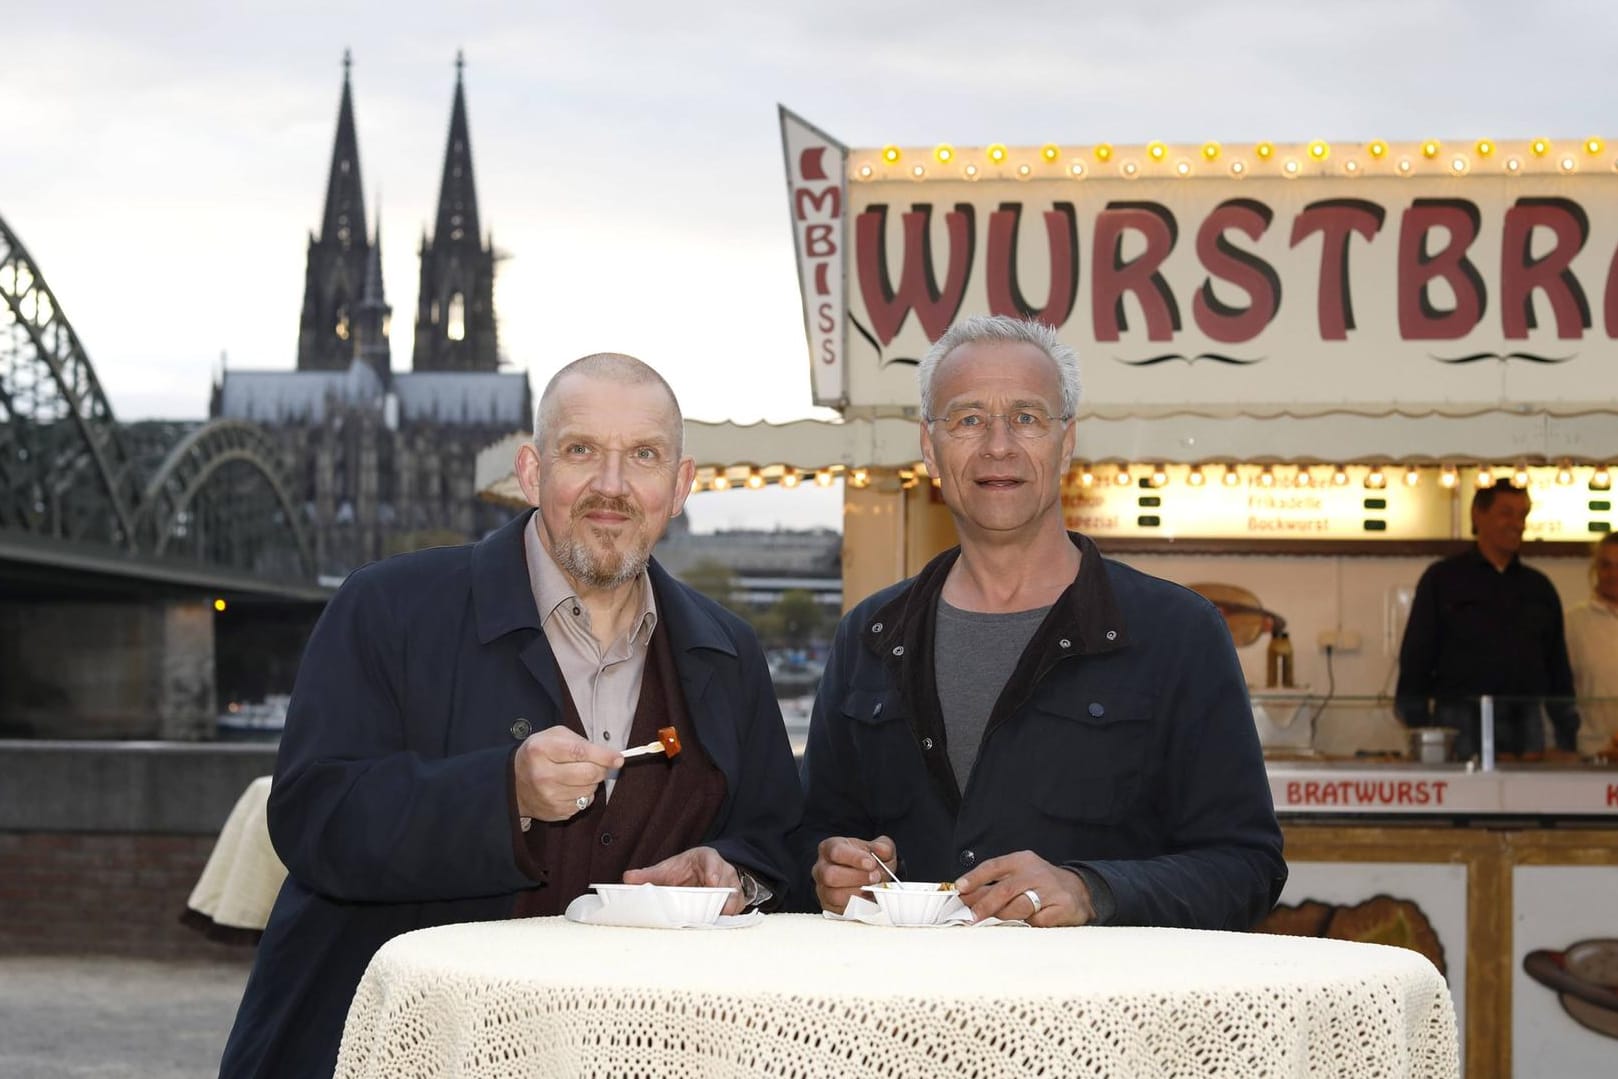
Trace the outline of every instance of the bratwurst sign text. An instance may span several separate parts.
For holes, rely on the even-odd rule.
[[[1609,151],[1598,143],[1471,145],[1454,150],[1428,145],[1201,147],[906,149],[817,151],[788,136],[788,175],[818,402],[862,406],[914,405],[914,362],[953,319],[978,312],[1033,315],[1059,328],[1084,361],[1086,412],[1202,407],[1383,412],[1391,406],[1461,411],[1494,404],[1608,402],[1618,395],[1618,180]],[[840,179],[823,168],[831,160],[843,165]],[[802,122],[782,111],[785,132]]]

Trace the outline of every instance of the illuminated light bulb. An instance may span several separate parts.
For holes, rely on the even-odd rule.
[[[1589,485],[1592,489],[1603,490],[1610,488],[1611,484],[1611,479],[1608,467],[1604,464],[1597,466],[1592,474]]]
[[[1407,487],[1414,487],[1418,485],[1420,481],[1420,474],[1418,469],[1414,465],[1407,468],[1404,477],[1404,481]]]
[[[1127,486],[1131,483],[1132,477],[1130,471],[1127,466],[1120,466],[1114,477],[1115,486],[1123,487]]]
[[[712,484],[712,490],[725,490],[729,488],[730,484],[729,478],[721,472],[713,477]]]
[[[1266,141],[1256,145],[1255,150],[1255,154],[1262,160],[1267,160],[1274,154],[1274,147],[1272,143]]]
[[[1236,465],[1228,465],[1225,469],[1222,479],[1223,484],[1228,487],[1233,487],[1239,485],[1240,479]]]
[[[1385,156],[1388,148],[1386,143],[1381,140],[1375,140],[1368,145],[1368,151],[1373,158],[1379,159]]]
[[[1490,487],[1494,486],[1495,478],[1491,469],[1487,467],[1480,467],[1477,477],[1477,485],[1479,488]]]
[[[1295,160],[1287,160],[1283,167],[1285,173],[1289,176],[1297,176],[1300,166]]]
[[[1270,466],[1265,466],[1261,471],[1258,480],[1260,486],[1268,488],[1274,486],[1275,481],[1275,477]]]
[[[1468,162],[1464,157],[1458,156],[1451,161],[1451,170],[1457,174],[1464,173],[1468,167]]]
[[[992,144],[987,149],[987,155],[991,162],[998,164],[1002,163],[1006,160],[1008,153],[1006,147],[1002,144]]]
[[[867,164],[861,166],[857,173],[863,178],[868,178],[872,175],[873,171],[872,167]]]
[[[867,470],[863,468],[855,468],[850,475],[850,482],[857,488],[862,488],[868,485],[869,481],[869,474]]]
[[[1332,480],[1333,486],[1346,486],[1349,479],[1347,472],[1343,467],[1339,466],[1333,470]]]
[[[977,166],[969,163],[965,168],[965,175],[969,178],[975,178],[978,174],[979,171]]]
[[[1020,176],[1027,177],[1031,172],[1031,167],[1025,163],[1018,167],[1017,171]]]
[[[1082,177],[1085,173],[1085,166],[1080,162],[1074,162],[1070,167],[1070,173],[1075,177]]]
[[[830,470],[826,469],[820,469],[816,471],[814,479],[817,486],[824,487],[829,487],[833,481],[833,476]]]
[[[1308,147],[1308,152],[1310,156],[1316,160],[1324,160],[1329,156],[1330,150],[1329,145],[1322,140],[1313,140]]]
[[[1201,150],[1202,156],[1209,161],[1214,161],[1220,156],[1221,148],[1217,142],[1209,142],[1204,144]]]
[[[1230,165],[1230,170],[1233,175],[1241,176],[1246,172],[1246,167],[1244,163],[1240,161],[1235,161]]]
[[[801,483],[801,474],[795,469],[787,469],[782,475],[779,482],[781,487],[789,489],[796,488]]]
[[[1446,489],[1452,489],[1456,487],[1458,483],[1458,475],[1456,469],[1452,467],[1445,467],[1442,471],[1440,477],[1440,485]]]
[[[1514,174],[1520,171],[1521,166],[1520,162],[1517,158],[1513,157],[1506,161],[1505,166],[1507,171]]]
[[[1053,163],[1058,160],[1061,155],[1060,149],[1055,144],[1047,144],[1042,147],[1040,153],[1044,161]]]
[[[1296,474],[1294,483],[1298,486],[1303,487],[1313,486],[1313,477],[1311,471],[1306,467],[1299,467]]]
[[[1440,143],[1436,140],[1426,140],[1421,147],[1421,152],[1424,157],[1428,159],[1435,158],[1440,150]]]
[[[1482,139],[1475,144],[1475,151],[1478,156],[1484,158],[1490,157],[1494,151],[1494,145],[1490,140]]]
[[[1576,168],[1576,160],[1571,156],[1566,156],[1561,159],[1560,164],[1562,171],[1567,172],[1573,172]]]
[[[1556,484],[1564,486],[1570,485],[1573,481],[1573,474],[1571,466],[1569,462],[1563,461],[1559,467],[1556,476]]]
[[[895,164],[901,159],[901,150],[896,146],[890,145],[883,148],[881,152],[882,159],[889,164]]]
[[[942,164],[946,164],[953,160],[955,153],[954,148],[948,144],[941,144],[934,149],[934,156],[937,161]]]
[[[1155,161],[1162,161],[1165,157],[1167,153],[1167,147],[1162,141],[1153,141],[1147,145],[1147,154]]]
[[[1095,477],[1093,472],[1087,465],[1081,469],[1079,480],[1081,486],[1086,488],[1094,486]]]
[[[1206,477],[1201,466],[1194,466],[1190,471],[1187,478],[1188,485],[1194,487],[1200,487],[1204,485]]]
[[[1518,465],[1514,470],[1512,476],[1512,485],[1518,488],[1527,488],[1529,480],[1529,475],[1526,467],[1522,465]]]
[[[1154,467],[1151,477],[1151,482],[1154,487],[1161,487],[1165,485],[1167,481],[1167,475],[1165,466],[1161,464]]]
[[[1584,147],[1585,151],[1588,155],[1595,156],[1601,154],[1603,147],[1603,143],[1601,139],[1596,137],[1592,137],[1585,140]]]
[[[925,168],[919,164],[912,167],[912,175],[916,178],[922,178],[925,174]]]
[[[1412,164],[1408,159],[1401,159],[1398,163],[1397,167],[1399,172],[1407,175],[1411,172]]]
[[[1534,139],[1530,144],[1530,149],[1533,154],[1538,157],[1542,157],[1549,152],[1550,146],[1548,140],[1542,139]]]
[[[1176,166],[1176,172],[1183,177],[1189,175],[1191,171],[1191,167],[1189,163],[1185,161],[1179,161]]]
[[[1138,166],[1133,162],[1128,162],[1123,165],[1123,171],[1126,176],[1134,177],[1138,171]]]
[[[1386,485],[1386,478],[1385,474],[1380,466],[1372,466],[1365,479],[1365,487],[1372,489],[1383,489]]]
[[[1350,160],[1344,163],[1344,168],[1345,172],[1351,175],[1357,174],[1360,169],[1358,162]]]
[[[1093,150],[1093,154],[1098,161],[1105,162],[1110,161],[1114,154],[1114,149],[1110,144],[1102,143],[1095,146]]]
[[[745,481],[747,487],[754,490],[761,489],[765,486],[765,477],[759,472],[753,471],[748,474]]]
[[[221,598],[216,598],[213,602],[213,606],[216,612],[222,613],[227,610],[227,603],[225,599]]]

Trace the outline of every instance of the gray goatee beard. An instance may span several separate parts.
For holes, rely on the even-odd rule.
[[[648,552],[634,551],[610,552],[598,558],[582,540],[572,536],[556,545],[554,556],[559,567],[573,580],[596,590],[611,591],[637,578],[647,565],[649,558]]]
[[[559,537],[553,557],[561,569],[576,582],[597,590],[612,591],[638,577],[649,561],[650,547],[643,549],[630,548],[622,551],[608,550],[598,557],[580,535],[581,529],[590,527],[582,522],[583,516],[599,507],[624,514],[639,524],[641,516],[636,506],[627,500],[593,499],[576,507],[567,536]]]

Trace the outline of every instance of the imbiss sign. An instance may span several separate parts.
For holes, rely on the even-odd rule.
[[[1503,402],[1609,403],[1618,393],[1618,155],[1597,140],[1335,145],[1130,146],[848,149],[783,108],[783,141],[816,403],[853,407],[915,405],[914,363],[953,320],[974,313],[1030,315],[1056,327],[1082,357],[1087,413],[1202,406],[1379,413],[1413,405],[1452,413]]]

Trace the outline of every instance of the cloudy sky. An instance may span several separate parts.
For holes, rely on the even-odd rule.
[[[818,414],[811,406],[776,114],[780,102],[850,146],[1071,142],[1330,140],[1618,135],[1611,43],[1618,38],[1618,7],[1605,0],[1248,0],[1090,0],[734,2],[460,3],[100,2],[0,0],[5,55],[0,74],[0,214],[29,248],[86,346],[119,418],[202,417],[222,353],[232,368],[293,368],[308,230],[319,225],[346,48],[354,51],[353,88],[368,206],[382,205],[387,295],[395,310],[394,368],[408,368],[420,234],[433,215],[454,80],[454,53],[462,48],[482,220],[503,253],[496,294],[503,353],[539,387],[560,364],[592,350],[631,351],[662,369],[694,419],[782,420]],[[836,501],[820,493],[704,494],[691,510],[697,527],[836,521]]]

